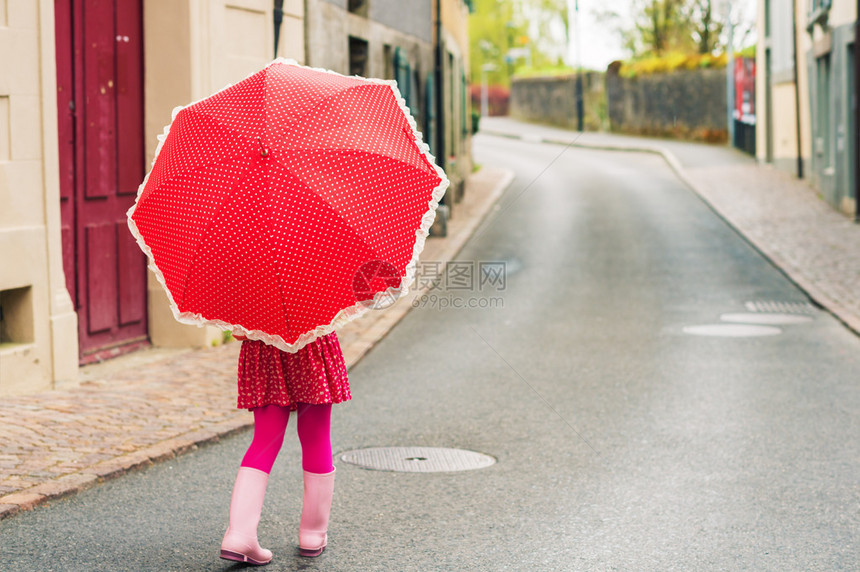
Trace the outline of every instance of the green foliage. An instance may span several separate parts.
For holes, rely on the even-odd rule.
[[[550,52],[560,46],[547,44],[553,22],[562,22],[566,28],[566,0],[473,0],[474,10],[469,19],[471,83],[480,84],[482,72],[485,65],[492,69],[487,72],[488,84],[509,87],[511,77],[527,67],[542,68],[558,66],[557,57]],[[529,37],[529,29],[536,30],[537,38]]]
[[[683,12],[683,22],[688,29],[696,45],[696,51],[700,54],[707,54],[716,52],[723,48],[719,38],[724,25],[718,10],[723,6],[715,0],[686,0]]]
[[[756,56],[756,45],[754,44],[747,47],[735,53],[736,57],[755,58]]]
[[[679,70],[690,70],[706,68],[718,68],[725,67],[727,62],[727,56],[723,54],[716,56],[709,54],[686,54],[674,52],[659,56],[652,56],[624,63],[620,66],[619,76],[630,78],[656,73],[667,73]]]
[[[630,20],[618,12],[609,10],[598,14],[601,20],[610,25],[614,22],[624,46],[636,60],[662,56],[674,53],[689,54],[711,54],[725,50],[720,39],[725,23],[721,0],[632,0],[632,25],[625,24]],[[735,37],[742,38],[748,31]]]
[[[535,77],[558,76],[572,75],[577,72],[574,68],[564,65],[553,65],[555,66],[532,67],[519,67],[515,73],[514,77]]]
[[[472,106],[471,113],[471,133],[472,135],[476,134],[479,130],[480,126],[480,118],[481,118],[479,110]]]
[[[514,46],[514,40],[525,33],[525,25],[515,23],[514,4],[509,0],[474,0],[475,11],[469,16],[471,83],[480,85],[483,67],[493,68],[486,72],[488,84],[509,86],[514,69],[504,59],[509,48]]]
[[[686,15],[686,5],[699,0],[631,0],[630,11],[623,15],[616,11],[605,11],[600,14],[600,19],[608,23],[615,22],[624,46],[634,58],[643,58],[649,56],[657,56],[670,52],[682,52],[687,53],[695,51],[694,40]]]

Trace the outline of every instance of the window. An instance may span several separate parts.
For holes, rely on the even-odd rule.
[[[368,42],[358,37],[349,36],[349,75],[367,76],[366,72],[368,55]]]
[[[393,63],[394,73],[393,79],[397,80],[398,89],[403,97],[408,103],[410,100],[410,75],[411,71],[408,59],[402,49],[398,47],[394,51]]]
[[[816,115],[813,119],[815,126],[815,151],[820,160],[819,168],[827,168],[832,166],[831,121],[831,59],[829,53],[816,60],[817,83],[815,96],[817,100]]]
[[[827,25],[830,10],[832,6],[832,0],[810,0],[810,11],[808,15],[807,31],[811,34],[816,23],[823,27]]]
[[[383,58],[384,62],[383,79],[395,79],[395,72],[394,52],[391,45],[385,44],[383,47]]]

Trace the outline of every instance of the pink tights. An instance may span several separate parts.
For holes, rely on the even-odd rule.
[[[330,473],[333,469],[330,429],[331,404],[314,405],[299,403],[297,411],[297,431],[302,449],[302,465],[304,471],[320,474]],[[242,461],[241,466],[254,468],[266,473],[270,472],[282,445],[291,409],[278,405],[270,405],[253,409],[254,417],[254,435],[250,446]]]

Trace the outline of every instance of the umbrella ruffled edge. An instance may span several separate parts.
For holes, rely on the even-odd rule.
[[[415,137],[414,143],[441,180],[432,192],[427,211],[422,216],[416,236],[411,259],[406,267],[406,273],[398,287],[375,293],[372,303],[359,302],[338,312],[330,323],[321,325],[297,338],[295,343],[289,344],[281,336],[266,333],[260,330],[249,330],[239,325],[216,319],[207,319],[198,313],[181,311],[168,288],[163,274],[156,264],[151,250],[140,233],[132,217],[175,118],[182,109],[192,106],[230,88],[236,84],[228,84],[223,88],[201,99],[173,109],[170,122],[157,137],[158,142],[150,168],[139,187],[134,203],[126,212],[129,229],[148,260],[148,267],[153,273],[167,295],[171,311],[178,322],[199,327],[209,325],[245,336],[249,339],[262,341],[288,353],[295,353],[316,339],[329,334],[369,311],[372,307],[392,297],[401,298],[408,294],[410,285],[414,279],[419,257],[424,248],[431,227],[435,219],[438,206],[450,183],[446,173],[436,162],[418,126],[398,88],[396,81],[358,76],[347,76],[328,69],[305,66],[292,59],[278,57],[263,68],[248,75],[247,79],[276,64],[285,64],[344,77],[355,77],[372,83],[389,86]]]
[[[422,216],[413,247],[412,257],[406,266],[406,272],[399,286],[388,288],[375,294],[371,302],[360,302],[339,312],[330,324],[321,326],[299,337],[295,345],[303,346],[320,336],[325,335],[361,316],[374,307],[393,298],[398,299],[406,296],[415,277],[419,257],[425,246],[429,231],[435,219],[438,206],[450,183],[445,171],[436,163],[428,145],[423,139],[423,135],[418,126],[398,88],[396,80],[387,80],[357,76],[351,76],[373,83],[388,86],[406,119],[414,137],[414,143],[440,179],[440,182],[434,189],[428,202],[428,209]],[[333,74],[344,77],[343,74],[322,68],[308,68],[315,71]],[[278,58],[275,62],[304,67],[292,60]],[[306,336],[308,341],[302,342]],[[273,344],[282,349],[281,345]]]

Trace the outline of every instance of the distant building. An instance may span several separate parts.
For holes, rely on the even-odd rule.
[[[855,138],[856,120],[855,68],[857,4],[855,0],[758,0],[758,33],[760,40],[757,52],[758,84],[756,88],[758,103],[757,124],[758,158],[780,169],[809,179],[833,207],[851,216],[857,212],[856,181],[859,156]]]

